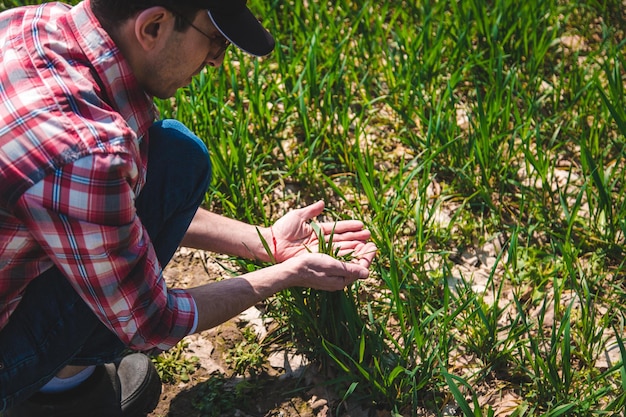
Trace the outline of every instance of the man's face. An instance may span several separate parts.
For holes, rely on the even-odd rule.
[[[225,48],[228,43],[213,24],[206,11],[199,11],[191,23],[193,25],[183,32],[172,31],[162,47],[153,55],[145,70],[142,84],[148,93],[159,98],[168,98],[173,96],[179,88],[187,86],[191,83],[192,77],[200,73],[205,66],[219,67],[223,63]]]

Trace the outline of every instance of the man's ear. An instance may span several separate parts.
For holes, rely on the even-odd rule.
[[[174,20],[173,14],[163,7],[159,6],[155,6],[140,12],[136,15],[134,25],[134,33],[138,43],[142,46],[144,50],[150,50],[154,48],[164,36],[167,36],[168,32],[173,30]]]

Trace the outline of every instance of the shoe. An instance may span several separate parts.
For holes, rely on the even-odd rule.
[[[117,368],[117,374],[119,378],[121,387],[121,408],[123,417],[142,417],[153,411],[157,405],[160,398],[162,387],[161,381],[155,368],[151,360],[145,355],[139,353],[135,353],[124,357]]]
[[[79,386],[66,392],[51,394],[37,393],[26,401],[6,411],[3,417],[136,417],[145,416],[153,410],[158,403],[161,392],[161,382],[154,366],[149,358],[143,354],[135,353],[124,357],[117,363],[113,363],[97,366],[92,376]]]

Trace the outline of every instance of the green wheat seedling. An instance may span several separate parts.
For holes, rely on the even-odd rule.
[[[272,264],[277,264],[276,260],[275,255],[266,239],[265,238],[262,234],[259,228],[258,227],[256,228],[257,234],[262,244],[265,251],[269,258],[269,262]]]
[[[335,225],[330,234],[326,237],[323,230],[316,222],[311,222],[310,224],[314,231],[317,236],[318,244],[318,252],[328,255],[345,262],[350,262],[353,258],[353,252],[349,252],[340,256],[340,247],[333,244],[333,239],[335,231]],[[313,251],[305,245],[305,247],[310,254]]]
[[[369,279],[334,294],[295,288],[269,300],[284,343],[294,343],[316,361],[341,370],[345,405],[358,398],[402,416],[412,416],[422,409],[437,415],[447,405],[457,404],[468,415],[501,414],[497,403],[482,403],[501,394],[519,398],[513,416],[619,414],[624,412],[624,368],[597,369],[594,364],[603,351],[603,329],[619,328],[625,298],[623,249],[626,244],[626,122],[623,1],[619,0],[586,3],[557,1],[469,0],[465,2],[338,0],[329,8],[322,2],[250,0],[249,4],[277,38],[276,50],[267,59],[252,59],[233,47],[227,52],[223,68],[204,71],[175,100],[159,102],[163,115],[185,121],[209,146],[215,177],[206,199],[210,209],[256,224],[268,224],[284,206],[322,198],[332,202],[338,215],[365,221],[379,250]],[[447,279],[453,275],[450,254],[478,250],[495,236],[506,236],[510,247],[488,271],[492,303],[468,291],[460,295],[448,288]],[[308,250],[339,256],[332,232]],[[259,268],[259,262],[239,261],[243,271]],[[472,364],[469,377],[458,356]],[[266,258],[275,263],[269,243]],[[509,308],[501,309],[496,302],[509,302]],[[573,293],[581,303],[570,303]]]
[[[626,17],[622,0],[571,2],[559,0],[376,1],[366,0],[308,1],[251,0],[247,4],[276,38],[276,48],[268,58],[256,59],[230,47],[221,68],[207,68],[171,100],[156,100],[162,116],[179,119],[205,141],[211,155],[213,180],[205,200],[208,209],[255,224],[268,224],[284,206],[322,198],[332,202],[339,216],[366,221],[378,248],[371,279],[334,293],[293,288],[269,300],[282,341],[296,345],[315,361],[342,371],[334,374],[343,407],[359,400],[367,410],[376,407],[396,416],[441,415],[445,406],[453,406],[466,415],[561,416],[624,415],[626,403],[626,369],[623,360],[602,370],[596,365],[611,330],[624,358],[625,249],[626,245],[626,59]],[[446,279],[454,275],[449,254],[477,250],[496,235],[509,237],[509,249],[489,271],[489,290],[496,300],[513,303],[507,310],[478,298],[472,291],[453,292]],[[339,258],[333,232],[308,249]],[[164,364],[173,377],[191,373],[179,356]],[[40,0],[0,0],[0,10],[27,4],[40,4]],[[242,272],[260,268],[259,261],[238,260]],[[516,400],[504,411],[495,399],[508,395]],[[271,264],[276,262],[268,244],[263,242]],[[201,394],[220,395],[221,385]],[[230,409],[237,400],[229,399],[222,410]],[[339,257],[348,262],[354,253]]]
[[[359,375],[373,384],[377,391],[386,394],[386,388],[375,384],[375,370],[369,368],[381,357],[384,357],[383,344],[379,333],[373,332],[364,317],[365,312],[358,299],[359,284],[355,284],[340,291],[331,292],[302,288],[285,289],[279,298],[283,309],[289,311],[289,324],[291,336],[297,347],[314,359],[320,360],[328,372],[332,366],[338,368],[349,374]],[[334,227],[327,236],[319,224],[311,222],[311,226],[317,237],[317,251],[349,263],[353,258],[352,252],[340,255],[340,246],[333,244]],[[263,246],[273,263],[275,260],[269,244],[262,234],[257,230]],[[312,248],[306,247],[309,253],[313,252]],[[353,361],[356,356],[359,361]]]

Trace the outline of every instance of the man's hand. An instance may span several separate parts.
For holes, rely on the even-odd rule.
[[[327,291],[339,291],[357,280],[367,278],[369,274],[369,265],[374,255],[373,251],[360,260],[352,262],[344,262],[325,254],[317,253],[305,253],[288,259],[284,262],[263,268],[240,276],[213,282],[186,290],[194,297],[198,311],[199,317],[197,330],[202,331],[222,323],[262,300],[284,289],[294,287],[304,287]]]
[[[198,331],[206,330],[227,320],[258,302],[284,289],[292,287],[304,287],[329,291],[339,291],[359,279],[366,279],[369,275],[369,269],[378,248],[370,241],[371,233],[363,228],[363,222],[351,220],[318,224],[326,242],[332,237],[332,253],[341,257],[350,255],[347,262],[319,252],[319,235],[309,222],[324,211],[324,203],[320,201],[309,206],[291,211],[281,218],[270,228],[261,229],[202,210],[196,215],[188,242],[206,250],[219,249],[226,253],[264,255],[259,233],[263,236],[275,259],[279,263],[236,277],[214,282],[188,289],[196,302],[199,316]],[[259,246],[253,251],[248,250],[254,246]]]
[[[310,221],[322,213],[324,209],[324,201],[319,201],[309,206],[291,211],[277,221],[272,227],[272,240],[267,242],[277,262],[283,262],[291,258],[310,252],[319,252],[319,235],[311,226]],[[362,222],[354,220],[347,220],[343,221],[318,223],[327,243],[332,235],[332,251],[341,257],[350,254],[355,262],[366,268],[370,265],[375,255],[377,247],[371,242],[367,242],[371,236],[369,231],[365,230]]]
[[[369,275],[369,271],[366,266],[353,262],[344,262],[327,255],[319,253],[309,253],[291,258],[283,263],[276,265],[278,267],[287,267],[291,272],[290,276],[289,287],[302,287],[328,291],[339,291],[352,284],[354,281],[367,278]]]

